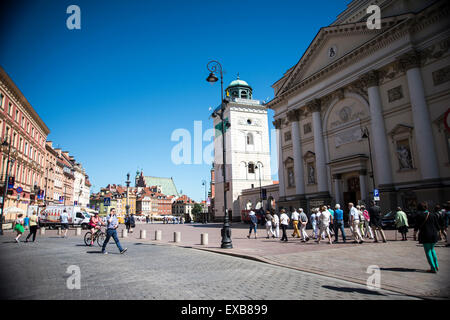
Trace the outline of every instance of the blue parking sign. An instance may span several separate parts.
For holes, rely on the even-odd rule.
[[[374,197],[379,197],[379,190],[378,189],[374,189]]]

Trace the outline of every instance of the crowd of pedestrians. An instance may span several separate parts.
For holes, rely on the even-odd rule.
[[[328,244],[339,243],[339,232],[343,242],[347,243],[347,236],[345,232],[344,213],[339,203],[332,208],[328,205],[312,209],[309,218],[302,208],[292,209],[289,215],[283,207],[278,213],[273,210],[267,210],[264,217],[266,233],[266,238],[280,238],[280,226],[282,230],[281,241],[288,242],[287,229],[291,223],[293,230],[291,236],[295,238],[300,238],[302,243],[313,239],[318,243],[327,238]],[[414,241],[418,240],[424,247],[426,258],[430,266],[429,273],[436,273],[439,269],[435,248],[435,244],[440,240],[448,241],[446,246],[450,246],[450,242],[447,236],[447,231],[450,218],[450,201],[448,201],[443,209],[439,205],[429,211],[426,202],[419,203],[415,217],[414,232]],[[382,212],[380,207],[372,200],[368,208],[363,205],[348,204],[348,221],[353,243],[361,244],[370,239],[373,243],[388,242],[382,226]],[[407,215],[401,207],[397,207],[393,216],[395,228],[402,236],[401,241],[407,241],[407,234],[410,228]],[[256,240],[258,220],[255,210],[249,212],[250,224],[248,239],[253,232]],[[312,229],[311,235],[307,235],[306,228],[309,221]]]

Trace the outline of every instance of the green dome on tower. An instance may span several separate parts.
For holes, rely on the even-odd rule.
[[[251,88],[246,81],[242,81],[244,80],[236,79],[238,80],[234,80],[228,85],[228,89],[229,88],[237,86],[245,86]]]
[[[230,83],[226,89],[226,93],[227,97],[235,98],[248,99],[252,99],[252,89],[250,85],[245,81],[239,79],[239,73],[236,80],[234,80]]]

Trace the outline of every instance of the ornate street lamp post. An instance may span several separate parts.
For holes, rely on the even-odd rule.
[[[130,179],[129,181],[130,177],[130,173],[127,173],[127,179],[126,184],[127,188],[126,199],[126,214],[128,217],[129,213],[129,207],[130,209],[129,202],[129,193]]]
[[[221,107],[219,111],[214,111],[212,116],[215,117],[219,116],[219,117],[222,122],[221,128],[222,138],[223,167],[222,174],[223,172],[224,200],[224,222],[223,227],[221,231],[222,239],[221,248],[233,248],[231,238],[231,230],[230,226],[227,206],[226,187],[226,149],[225,126],[230,124],[224,124],[224,117],[225,107],[227,102],[223,98],[223,73],[221,64],[217,61],[213,60],[207,64],[207,68],[210,73],[206,80],[211,83],[217,82],[218,80],[216,73],[219,73],[220,77],[221,85]]]
[[[370,136],[369,131],[367,127],[365,127],[361,129],[362,133],[362,135],[361,137],[368,140],[369,152],[371,167],[371,171],[372,171],[371,176],[372,178],[373,188],[375,191],[376,187],[375,178],[373,166],[373,160],[372,156],[371,147]]]
[[[206,192],[207,184],[206,180],[202,180],[202,186],[204,186],[205,190],[205,207],[203,209],[203,223],[207,223],[207,217],[206,219],[207,211],[207,196]]]
[[[263,164],[260,162],[259,161],[255,167],[255,169],[258,169],[259,173],[259,178],[260,196],[261,207],[263,210],[263,215],[264,213],[264,204],[262,191],[261,180],[261,169],[263,168]]]
[[[44,205],[47,205],[48,204],[47,189],[49,177],[49,171],[52,172],[53,172],[53,169],[51,168],[47,168],[47,176],[45,188],[45,192]]]

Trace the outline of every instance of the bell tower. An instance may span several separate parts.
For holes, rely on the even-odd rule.
[[[225,107],[224,118],[230,125],[225,131],[226,149],[226,186],[223,180],[222,138],[220,130],[216,130],[216,135],[214,144],[215,156],[214,166],[215,176],[215,218],[219,220],[223,219],[224,210],[223,191],[227,185],[227,208],[232,211],[232,220],[239,220],[241,216],[241,210],[246,208],[240,208],[238,198],[244,189],[258,188],[273,184],[271,173],[268,117],[267,110],[264,104],[258,100],[253,100],[253,88],[245,81],[240,79],[238,75],[236,80],[232,81],[225,90],[227,103]],[[219,117],[214,117],[214,128],[221,128],[221,121]],[[259,201],[259,206],[266,206],[266,202]]]

